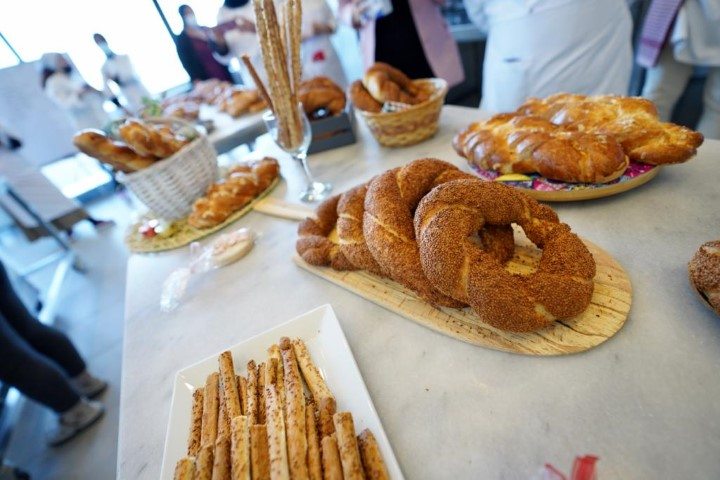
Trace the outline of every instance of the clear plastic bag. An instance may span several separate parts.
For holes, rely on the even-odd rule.
[[[241,229],[221,235],[211,244],[204,248],[197,242],[193,242],[190,246],[192,260],[188,266],[176,269],[168,277],[163,284],[160,301],[160,309],[164,312],[170,312],[174,310],[181,304],[190,281],[194,275],[202,274],[211,270],[225,266],[238,260],[244,256],[252,249],[256,236],[254,232],[246,228]]]

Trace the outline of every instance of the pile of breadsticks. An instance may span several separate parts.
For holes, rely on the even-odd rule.
[[[268,349],[268,358],[258,366],[253,359],[247,363],[247,376],[236,375],[231,352],[225,351],[219,357],[219,371],[208,376],[205,386],[194,391],[187,455],[176,463],[175,480],[209,479],[312,480],[348,479],[357,480],[390,479],[374,435],[367,429],[356,437],[352,415],[348,412],[336,412],[336,400],[313,362],[303,341],[284,338]]]
[[[242,58],[253,77],[260,93],[265,97],[278,122],[278,139],[284,148],[293,149],[299,146],[303,140],[302,120],[298,108],[298,92],[301,80],[301,62],[300,57],[302,8],[300,0],[287,0],[284,4],[280,22],[277,14],[273,0],[253,0],[257,30],[265,71],[267,75],[269,89],[266,89],[246,55]]]

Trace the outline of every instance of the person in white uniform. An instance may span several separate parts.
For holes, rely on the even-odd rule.
[[[488,33],[483,70],[481,108],[493,112],[513,111],[528,97],[543,97],[560,92],[587,94],[627,94],[632,70],[632,22],[626,0],[463,0],[471,21],[482,31]]]
[[[679,10],[668,41],[660,53],[656,66],[648,68],[642,95],[656,103],[661,119],[669,121],[675,106],[685,89],[693,73],[694,66],[704,66],[708,68],[703,95],[703,112],[697,127],[698,131],[708,138],[720,139],[720,0],[686,0]]]
[[[104,108],[105,97],[102,92],[88,85],[82,77],[60,53],[48,53],[43,55],[40,62],[42,67],[41,78],[41,85],[47,96],[57,105],[68,114],[73,125],[78,130],[86,128],[101,128],[109,121],[109,117]]]
[[[109,46],[104,36],[98,33],[94,33],[93,38],[98,47],[102,50],[106,57],[105,61],[101,68],[106,95],[113,98],[114,94],[108,84],[113,81],[119,88],[125,100],[125,107],[132,112],[137,112],[143,108],[143,98],[151,98],[150,93],[140,80],[132,65],[129,56],[124,54],[120,55],[116,54]]]
[[[302,43],[301,47],[303,78],[307,79],[320,75],[328,76],[343,89],[347,86],[347,79],[336,51],[331,41],[331,36],[337,28],[335,17],[326,0],[304,0],[302,19]],[[225,0],[218,13],[217,22],[223,38],[217,38],[220,47],[218,51],[226,63],[232,57],[238,58],[244,54],[249,55],[263,81],[266,81],[259,44],[255,31],[253,6],[250,0]],[[242,64],[240,72],[245,85],[254,85],[252,78]],[[277,5],[279,12],[281,3]]]

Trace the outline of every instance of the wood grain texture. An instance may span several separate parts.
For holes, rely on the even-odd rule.
[[[632,301],[632,288],[628,277],[622,266],[606,252],[587,240],[583,240],[597,262],[597,273],[594,279],[595,287],[590,306],[579,316],[555,322],[552,326],[535,332],[521,333],[501,331],[481,322],[471,309],[434,308],[397,283],[363,271],[336,271],[326,267],[315,267],[304,262],[299,256],[295,255],[294,260],[299,266],[321,277],[419,324],[454,338],[476,345],[498,350],[528,355],[549,356],[582,352],[603,343],[619,331],[627,319]],[[530,273],[538,263],[542,252],[529,242],[521,232],[516,231],[516,251],[506,268],[513,273]]]

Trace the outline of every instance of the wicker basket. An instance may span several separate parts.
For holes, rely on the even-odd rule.
[[[432,94],[426,101],[401,111],[386,113],[376,113],[357,110],[361,116],[365,120],[373,135],[382,146],[397,147],[413,145],[429,138],[434,135],[438,128],[440,114],[448,89],[447,82],[439,77],[430,79],[422,79],[414,81],[422,88],[432,90]]]
[[[205,135],[200,135],[176,153],[168,158],[158,161],[149,167],[130,174],[119,173],[116,180],[125,185],[154,213],[165,219],[176,219],[187,215],[190,211],[195,200],[205,194],[208,187],[216,180],[218,175],[217,154]],[[157,121],[157,123],[168,123],[165,121]]]

